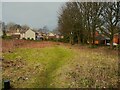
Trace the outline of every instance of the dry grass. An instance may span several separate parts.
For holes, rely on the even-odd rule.
[[[2,47],[8,47],[6,51],[4,51],[3,56],[4,54],[3,69],[3,79],[10,79],[13,86],[15,87],[19,87],[26,88],[24,87],[35,88],[42,87],[63,88],[115,88],[117,87],[118,75],[118,58],[117,51],[113,50],[110,50],[106,47],[100,47],[92,49],[93,48],[88,48],[88,46],[87,45],[81,46],[76,45],[72,46],[68,44],[51,42],[45,42],[25,41],[18,41],[18,43],[22,42],[19,44],[13,49],[9,53],[10,46],[7,46],[8,42],[9,41],[5,41],[6,45]],[[20,47],[17,49],[15,48]],[[10,42],[14,43],[11,41],[10,41]]]
[[[76,57],[74,58],[68,63],[60,69],[58,71],[56,75],[54,76],[58,76],[61,78],[56,78],[54,82],[56,87],[62,87],[79,88],[117,88],[118,82],[118,55],[116,53],[118,52],[114,51],[113,52],[110,50],[106,49],[103,47],[98,48],[94,49],[91,49],[85,46],[77,47],[79,46],[71,47],[69,45],[69,48],[74,49],[72,50],[76,51]]]
[[[13,40],[9,39],[11,40],[2,40],[2,43],[0,40],[0,45],[2,45],[1,48],[2,46],[2,51],[3,53],[6,52],[12,51],[17,48],[41,48],[48,47],[56,45],[59,45],[63,43],[50,42],[48,41],[44,41],[40,42],[42,41],[38,41],[24,40],[19,40],[13,39],[15,40],[11,39]]]

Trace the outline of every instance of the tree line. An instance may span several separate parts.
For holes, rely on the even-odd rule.
[[[72,44],[74,44],[76,41],[79,44],[83,44],[88,43],[93,46],[95,45],[95,32],[98,31],[102,33],[104,35],[110,38],[110,45],[112,49],[113,47],[113,38],[114,34],[120,32],[120,2],[66,2],[65,5],[62,6],[59,12],[58,21],[58,28],[59,32],[63,34],[68,41]]]

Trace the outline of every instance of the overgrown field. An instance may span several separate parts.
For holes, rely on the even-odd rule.
[[[50,42],[33,42],[31,45],[34,43],[34,47],[27,47],[23,46],[16,48],[13,49],[15,50],[4,52],[3,55],[3,71],[2,73],[3,77],[3,81],[7,79],[9,79],[13,88],[92,88],[116,88],[117,86],[118,74],[117,76],[118,70],[118,56],[116,51],[109,50],[104,48],[104,47],[92,49],[87,47],[88,46],[71,46],[67,44],[63,44]],[[44,47],[39,47],[39,45],[43,45],[43,43],[44,43]]]

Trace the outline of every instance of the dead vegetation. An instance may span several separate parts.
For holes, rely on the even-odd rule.
[[[17,88],[22,86],[22,88],[26,88],[27,87],[31,88],[40,87],[65,88],[117,88],[118,76],[118,58],[117,51],[115,50],[111,50],[106,47],[89,48],[87,45],[82,45],[80,46],[76,45],[72,46],[68,44],[62,43],[51,42],[43,41],[45,42],[25,41],[20,41],[23,42],[27,42],[23,44],[22,43],[18,45],[15,50],[13,49],[9,51],[10,47],[10,45],[3,53],[4,58],[0,60],[4,63],[2,64],[3,72],[3,81],[4,79],[8,79],[12,82],[12,86]],[[3,43],[9,44],[7,42]]]

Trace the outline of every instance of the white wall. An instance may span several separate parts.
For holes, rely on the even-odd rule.
[[[49,36],[56,36],[52,33],[49,33]]]
[[[25,33],[21,33],[20,35],[20,39],[26,38],[25,37]]]
[[[29,39],[28,38],[32,39],[32,37],[35,41],[35,32],[30,29],[26,31],[25,34],[25,39]]]

